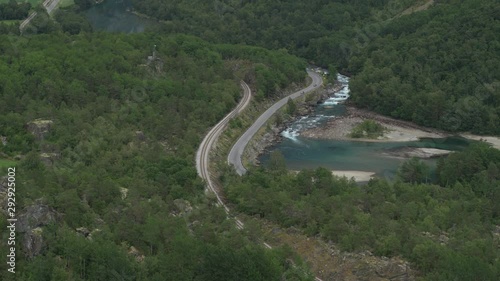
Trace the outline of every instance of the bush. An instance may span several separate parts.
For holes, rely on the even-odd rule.
[[[356,126],[355,126],[350,135],[350,137],[355,138],[376,138],[382,136],[386,130],[386,128],[380,124],[373,120],[366,120],[361,123]]]

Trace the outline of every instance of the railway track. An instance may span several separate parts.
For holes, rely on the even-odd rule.
[[[223,207],[227,215],[230,216],[230,210],[225,203],[222,194],[212,180],[209,169],[209,158],[211,149],[216,141],[231,119],[232,119],[242,111],[249,104],[251,97],[251,91],[249,86],[242,80],[240,84],[244,92],[243,98],[233,111],[232,111],[210,130],[203,140],[196,154],[196,166],[198,175],[205,181],[207,190],[213,192],[217,199],[219,205]],[[323,82],[319,76],[308,71],[308,74],[314,79],[309,86],[303,90],[290,95],[293,99],[304,93],[314,89]],[[234,217],[237,228],[241,230],[244,228],[244,223],[236,217]],[[263,242],[263,246],[272,250],[272,246],[265,242]],[[315,277],[315,281],[324,281],[318,277]],[[241,161],[241,154],[239,160]],[[282,106],[281,104],[278,108]]]
[[[243,97],[240,102],[233,111],[232,111],[210,130],[203,140],[197,152],[196,159],[196,165],[198,174],[204,181],[205,179],[207,189],[215,194],[219,205],[223,207],[226,213],[229,214],[229,209],[224,202],[222,194],[219,191],[217,187],[212,180],[209,170],[209,158],[211,149],[216,141],[231,119],[241,112],[249,103],[251,99],[251,91],[249,86],[242,80],[240,84],[243,90]],[[244,224],[239,219],[235,218],[238,229],[243,229]]]

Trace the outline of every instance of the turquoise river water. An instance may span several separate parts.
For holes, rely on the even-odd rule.
[[[85,15],[95,30],[107,31],[108,32],[114,32],[133,33],[144,32],[148,27],[153,25],[155,21],[140,17],[130,12],[132,4],[130,0],[105,0],[105,1],[92,7],[84,13]]]
[[[471,142],[461,137],[452,137],[437,139],[422,139],[418,141],[402,142],[373,142],[309,139],[300,136],[300,132],[308,128],[319,126],[330,119],[344,115],[346,111],[344,105],[331,101],[334,99],[329,99],[317,107],[312,115],[299,118],[281,133],[283,140],[269,148],[258,160],[264,165],[268,163],[271,152],[278,150],[284,155],[288,168],[293,170],[310,169],[324,167],[333,170],[345,171],[349,170],[375,172],[377,176],[393,179],[400,164],[407,159],[390,156],[386,153],[406,147],[415,147],[434,148],[457,151],[464,150]],[[343,85],[341,94],[349,94],[348,78],[339,74],[338,79]],[[435,168],[437,159],[426,159],[422,161]]]

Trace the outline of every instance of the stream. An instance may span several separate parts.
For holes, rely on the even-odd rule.
[[[340,117],[346,114],[346,109],[344,105],[335,103],[332,98],[317,106],[311,115],[298,118],[281,133],[282,141],[268,148],[265,153],[259,156],[258,161],[264,165],[269,161],[271,152],[277,150],[281,152],[285,158],[288,168],[292,170],[311,169],[322,167],[333,170],[344,171],[359,171],[374,172],[377,176],[389,179],[394,179],[398,166],[408,159],[392,156],[387,152],[409,147],[435,148],[456,151],[464,150],[471,143],[467,139],[459,137],[452,137],[436,139],[429,138],[406,142],[372,142],[337,140],[320,140],[301,137],[300,133],[307,129],[320,126],[332,118]],[[339,74],[337,78],[342,85],[342,89],[336,93],[349,94],[349,78]],[[422,159],[427,164],[434,170],[437,159]]]
[[[321,166],[332,170],[345,171],[351,170],[373,172],[382,177],[393,179],[400,164],[407,159],[390,156],[385,152],[406,147],[416,147],[435,148],[458,151],[467,147],[469,143],[466,139],[455,137],[440,139],[423,139],[419,141],[405,142],[373,142],[330,140],[318,140],[301,137],[300,132],[310,128],[320,126],[332,118],[340,117],[346,114],[346,109],[343,104],[338,104],[334,98],[329,98],[322,104],[317,106],[311,115],[297,118],[292,124],[281,133],[284,140],[268,148],[258,159],[263,165],[267,164],[271,152],[278,150],[284,155],[288,168],[294,170],[313,169]],[[140,17],[130,12],[132,4],[130,0],[105,0],[104,2],[96,5],[86,11],[85,15],[95,30],[111,32],[134,33],[143,32],[149,27],[154,25],[154,21]],[[349,95],[349,78],[339,74],[336,79],[341,83],[341,88],[336,94]],[[437,159],[423,159],[429,166],[434,167]]]

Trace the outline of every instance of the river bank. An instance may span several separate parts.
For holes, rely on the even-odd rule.
[[[434,129],[422,127],[410,122],[403,121],[380,115],[376,113],[350,106],[346,106],[347,111],[345,116],[337,117],[330,120],[323,126],[309,129],[301,132],[301,136],[314,139],[341,140],[379,142],[400,142],[415,141],[421,138],[443,138],[451,135],[445,132]],[[387,129],[383,136],[376,139],[362,138],[351,138],[349,135],[355,126],[369,119],[378,122]]]
[[[401,142],[416,141],[423,138],[427,138],[438,139],[453,136],[453,134],[433,128],[429,128],[417,125],[411,122],[399,120],[361,109],[350,106],[346,106],[347,114],[344,116],[334,118],[328,121],[325,125],[318,127],[309,129],[301,132],[301,136],[313,139],[338,140],[360,141],[369,142]],[[360,138],[353,138],[349,136],[354,127],[359,124],[368,119],[374,120],[383,126],[387,129],[383,136],[376,139]],[[471,140],[484,141],[490,144],[495,148],[500,149],[500,138],[492,136],[480,136],[469,134],[460,134],[461,137]],[[443,151],[434,150],[422,151],[427,154],[424,158],[435,156],[440,156],[444,155]]]

